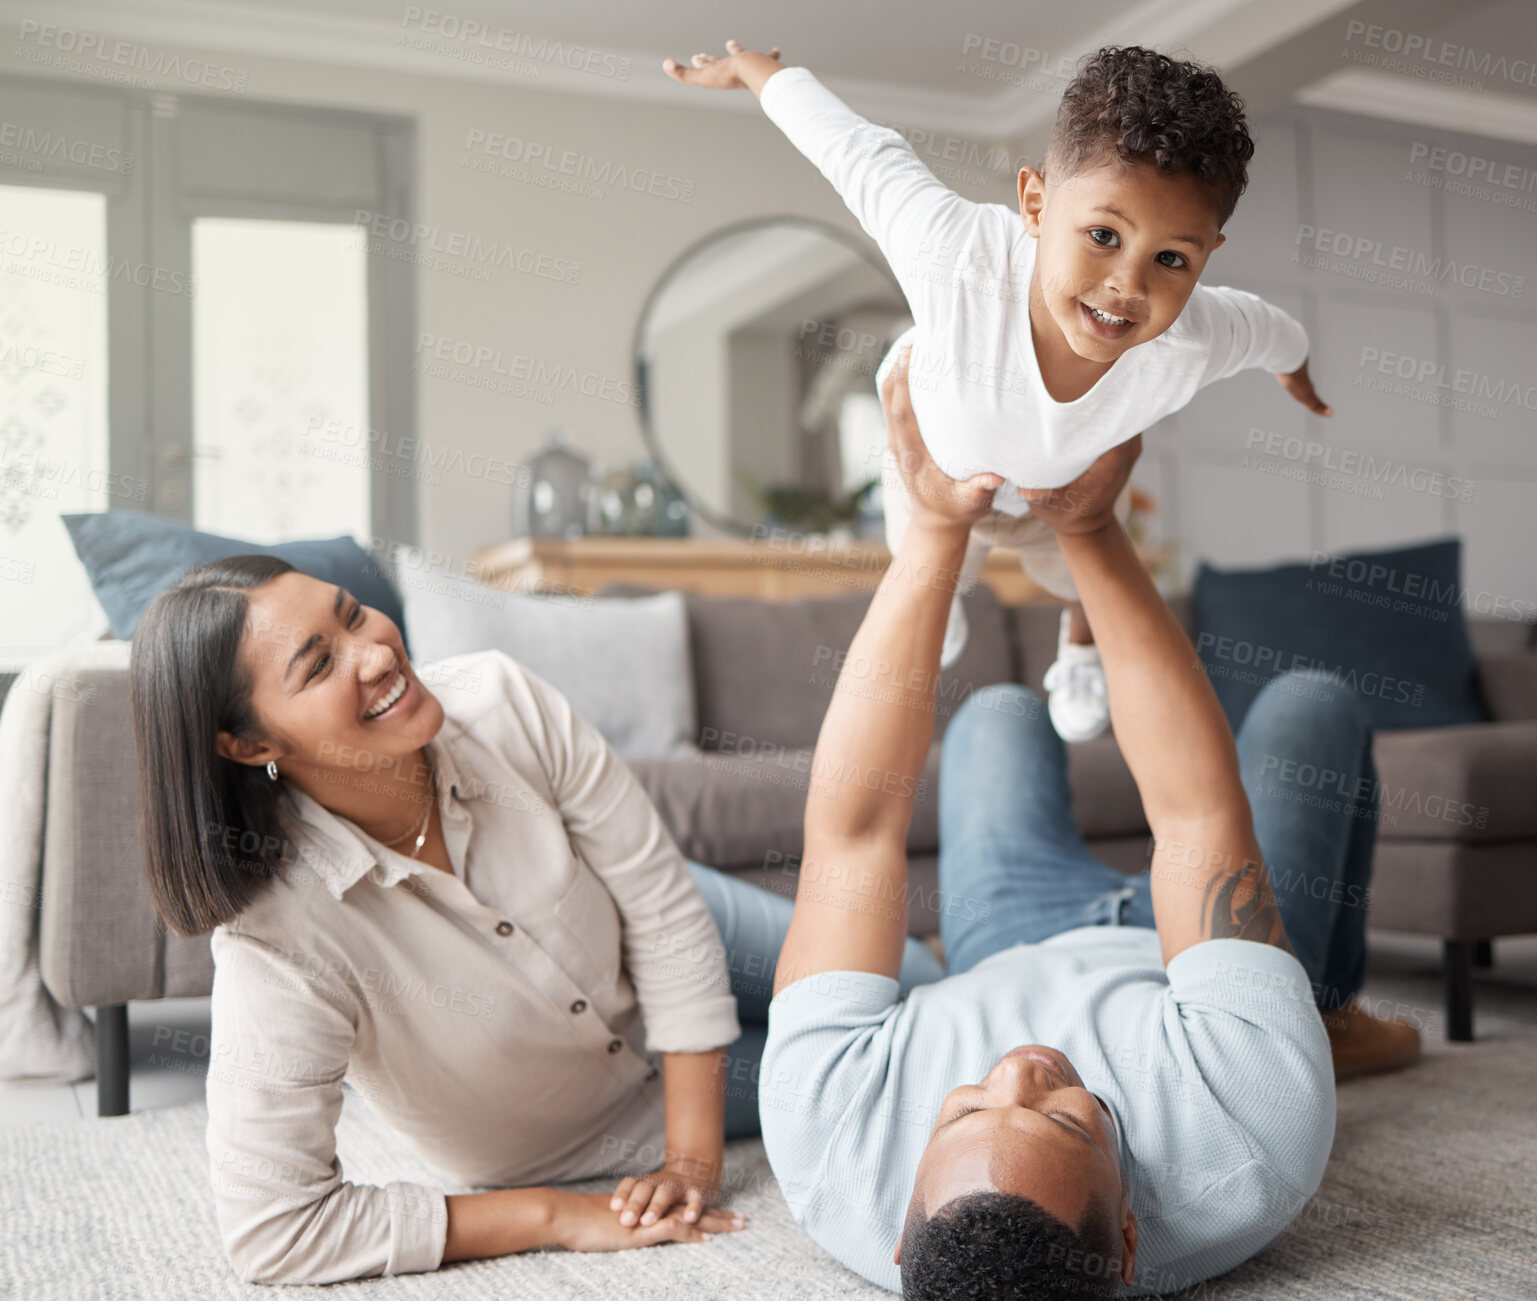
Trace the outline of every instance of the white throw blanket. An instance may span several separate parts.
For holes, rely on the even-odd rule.
[[[47,884],[41,878],[49,741],[54,696],[77,692],[79,671],[92,668],[128,669],[130,644],[121,640],[74,644],[29,665],[12,686],[0,712],[0,813],[0,1080],[74,1081],[95,1075],[95,1026],[82,1010],[62,1007],[43,985],[38,964],[39,919]]]

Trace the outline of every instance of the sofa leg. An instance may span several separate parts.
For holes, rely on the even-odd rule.
[[[1480,969],[1489,969],[1493,967],[1493,949],[1491,940],[1480,940],[1475,943],[1473,961],[1474,966]]]
[[[99,1006],[96,1010],[97,1100],[99,1117],[122,1115],[129,1113],[129,1064],[127,1004]]]
[[[1448,1041],[1456,1042],[1471,1042],[1473,1038],[1473,1004],[1472,971],[1475,943],[1468,941],[1445,940],[1443,961]]]

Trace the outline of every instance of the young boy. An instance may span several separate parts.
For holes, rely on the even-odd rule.
[[[1018,173],[1018,209],[964,200],[933,176],[898,132],[863,120],[802,68],[727,41],[728,57],[696,54],[689,69],[668,58],[663,68],[678,81],[713,88],[747,87],[793,144],[822,171],[887,258],[911,306],[915,325],[892,346],[877,375],[878,386],[901,348],[912,344],[909,377],[914,410],[932,459],[954,479],[991,471],[1005,478],[967,548],[961,588],[969,591],[991,546],[1013,547],[1033,580],[1065,602],[1056,661],[1045,678],[1053,724],[1066,741],[1090,740],[1109,723],[1103,669],[1051,529],[1031,516],[1022,491],[1065,487],[1103,453],[1184,406],[1200,387],[1249,367],[1271,369],[1291,395],[1318,415],[1330,415],[1307,374],[1307,334],[1292,317],[1252,293],[1196,283],[1247,181],[1246,165],[1253,152],[1240,101],[1211,70],[1138,47],[1107,47],[1088,57],[1064,93],[1043,167]],[[898,474],[884,475],[888,543],[895,554],[912,511]],[[958,591],[949,617],[941,665],[951,665],[964,648],[967,629]],[[1115,510],[1123,522],[1129,510],[1129,488]]]

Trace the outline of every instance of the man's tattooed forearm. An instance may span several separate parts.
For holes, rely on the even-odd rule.
[[[1208,938],[1237,938],[1270,944],[1291,952],[1278,905],[1262,862],[1250,861],[1237,871],[1213,877],[1207,884],[1203,904],[1203,926]],[[1243,895],[1243,902],[1235,902],[1238,895]]]

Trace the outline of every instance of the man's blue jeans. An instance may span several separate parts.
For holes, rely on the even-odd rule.
[[[949,972],[963,971],[1004,948],[1091,924],[1155,926],[1148,872],[1126,876],[1093,857],[1074,819],[1065,752],[1040,697],[1026,687],[1003,683],[977,691],[960,707],[944,735],[939,784],[941,934]],[[1353,998],[1363,983],[1366,957],[1365,926],[1378,797],[1369,722],[1352,690],[1300,674],[1286,674],[1267,684],[1251,707],[1236,735],[1243,784],[1249,795],[1257,838],[1292,948],[1308,975],[1321,1011],[1331,1011]],[[1180,738],[1169,736],[1168,764],[1180,764]]]
[[[791,899],[691,861],[685,861],[721,933],[732,990],[743,1035],[727,1048],[725,1134],[728,1139],[756,1135],[760,1132],[757,1103],[757,1084],[778,957],[794,910]],[[942,978],[944,966],[921,941],[908,938],[898,979],[903,995],[914,986]]]

